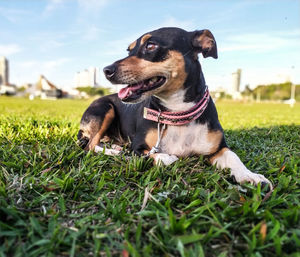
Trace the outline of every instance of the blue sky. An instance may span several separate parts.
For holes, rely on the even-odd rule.
[[[127,46],[143,33],[165,26],[175,26],[191,31],[198,29],[210,29],[216,38],[219,52],[219,59],[206,58],[201,60],[207,84],[212,89],[222,86],[226,88],[231,85],[231,73],[238,68],[242,68],[242,88],[246,83],[253,87],[259,84],[285,81],[290,78],[296,83],[300,83],[300,0],[254,0],[244,1],[224,0],[196,1],[189,0],[181,1],[175,0],[153,1],[133,0],[50,0],[46,1],[28,0],[0,0],[0,55],[6,56],[10,62],[10,82],[19,85],[26,82],[36,82],[39,74],[43,74],[51,81],[60,86],[69,87],[73,86],[75,73],[91,66],[102,68],[118,59],[125,57]],[[104,85],[109,85],[102,75],[99,82]]]

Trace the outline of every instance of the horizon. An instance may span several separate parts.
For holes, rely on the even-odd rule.
[[[296,84],[300,84],[300,1],[270,1],[266,0],[256,1],[154,1],[150,2],[138,1],[105,0],[75,1],[70,0],[26,1],[8,1],[0,0],[0,25],[2,29],[0,33],[0,56],[4,56],[9,60],[10,76],[10,83],[20,85],[27,83],[35,83],[41,73],[50,81],[59,87],[65,89],[73,87],[75,74],[91,67],[102,68],[127,55],[127,46],[144,33],[162,27],[180,27],[188,31],[200,29],[209,29],[216,38],[219,58],[215,60],[211,58],[200,59],[206,82],[212,91],[219,87],[228,88],[232,85],[232,73],[238,69],[242,69],[241,90],[248,84],[252,88],[262,84],[281,83],[289,80]],[[99,85],[104,86],[111,85],[100,71]]]

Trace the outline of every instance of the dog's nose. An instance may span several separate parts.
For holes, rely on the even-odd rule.
[[[117,68],[115,64],[114,64],[104,67],[103,71],[107,79],[112,78],[115,73]]]

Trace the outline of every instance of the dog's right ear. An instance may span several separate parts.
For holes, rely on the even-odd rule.
[[[208,30],[199,30],[192,32],[192,36],[191,41],[192,39],[192,45],[199,54],[201,52],[204,58],[208,57],[212,57],[216,59],[218,58],[216,41],[215,40],[213,34]]]

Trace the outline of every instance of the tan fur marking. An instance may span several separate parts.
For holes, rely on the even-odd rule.
[[[216,42],[212,33],[208,30],[204,30],[203,33],[196,38],[195,39],[193,43],[194,44],[197,46],[202,48],[202,53],[205,58],[211,56],[215,58],[217,58],[217,53]]]
[[[163,97],[167,97],[183,87],[187,75],[185,71],[185,66],[184,59],[181,53],[177,51],[173,50],[169,51],[167,59],[163,61],[154,63],[134,56],[124,59],[120,64],[120,80],[125,84],[130,84],[147,79],[152,77],[159,76],[163,76],[167,78],[167,82],[161,87],[144,95],[155,95]]]
[[[95,146],[98,145],[101,139],[102,138],[109,127],[115,116],[115,113],[113,108],[111,108],[106,114],[103,120],[99,130],[91,140],[89,144],[89,150],[94,150]]]
[[[147,133],[145,138],[145,142],[147,145],[150,150],[154,145],[155,147],[155,145],[157,141],[158,134],[156,129],[150,129]]]
[[[145,149],[144,151],[143,149],[143,154],[146,155],[151,151]]]
[[[150,154],[150,158],[153,158],[154,159],[153,162],[154,165],[157,165],[158,163],[156,159],[157,154]]]
[[[136,65],[140,65],[140,62],[143,61],[143,60],[135,56],[130,56],[132,57],[129,57],[125,59],[120,63],[121,70],[122,71],[120,72],[129,70],[130,72],[133,71],[133,72],[135,71],[134,68]]]
[[[163,88],[160,95],[165,96],[167,96],[166,97],[180,89],[183,88],[183,85],[186,79],[187,75],[185,71],[185,64],[184,59],[181,53],[176,51],[170,51],[169,53],[169,57],[167,60],[167,62],[169,66],[172,70],[171,72],[171,76],[166,84]]]
[[[140,44],[141,45],[142,45],[153,35],[149,34],[144,35],[141,39]]]
[[[197,40],[200,42],[201,47],[205,49],[207,48],[211,48],[215,42],[214,39],[214,38],[211,32],[207,30],[204,30],[202,34],[199,36]]]
[[[130,49],[130,51],[134,49],[137,43],[137,41],[132,42],[129,46],[128,49],[129,51]]]
[[[219,130],[215,131],[209,131],[207,135],[207,139],[209,143],[210,142],[213,146],[212,150],[211,148],[211,153],[215,153],[217,151],[223,136],[223,133]]]
[[[209,159],[210,163],[213,164],[214,160],[219,157],[223,155],[226,151],[230,151],[230,149],[226,147],[223,148],[216,154],[210,158]]]
[[[205,29],[202,34],[198,37],[198,41],[203,43],[200,45],[204,48],[207,48],[212,46],[210,45],[214,43],[213,37],[214,39],[214,37],[211,33],[210,31]]]
[[[91,138],[92,137],[96,134],[99,129],[99,121],[94,119],[91,120],[87,123],[80,124],[80,128],[83,132],[83,137]]]

